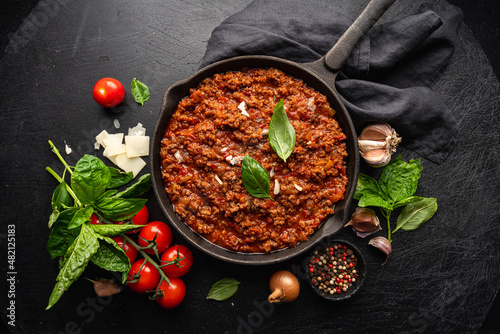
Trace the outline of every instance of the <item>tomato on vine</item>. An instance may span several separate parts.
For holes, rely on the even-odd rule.
[[[185,296],[186,292],[186,288],[184,282],[179,278],[170,278],[170,286],[167,282],[162,280],[157,289],[162,291],[163,296],[155,299],[158,304],[162,307],[168,309],[172,309],[178,306],[183,300]]]
[[[173,239],[172,232],[169,226],[164,223],[160,221],[153,221],[144,226],[139,235],[138,242],[140,247],[146,247],[153,242],[155,243],[158,254],[163,253],[170,245]],[[148,254],[155,254],[154,247],[150,247],[143,250]]]
[[[122,248],[129,259],[131,264],[135,261],[138,255],[138,250],[127,242],[120,236],[117,236],[112,238],[119,247]]]
[[[124,99],[125,91],[124,87],[121,82],[113,78],[106,77],[99,80],[95,85],[93,89],[93,95],[94,99],[97,103],[103,107],[107,108],[111,108],[116,106],[120,104]]]
[[[161,257],[161,267],[164,273],[169,277],[180,277],[186,274],[191,268],[193,264],[193,256],[190,250],[186,247],[182,245],[173,245],[164,252]]]
[[[130,289],[135,292],[140,293],[145,293],[154,290],[157,286],[160,280],[160,274],[156,268],[149,262],[144,259],[142,259],[133,263],[127,277],[127,284]]]

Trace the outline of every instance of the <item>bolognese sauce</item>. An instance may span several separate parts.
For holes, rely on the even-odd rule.
[[[346,138],[335,117],[335,112],[329,104],[325,96],[309,87],[301,80],[292,77],[275,68],[262,69],[247,69],[218,74],[204,80],[195,88],[190,90],[190,95],[181,100],[165,131],[160,153],[164,185],[178,216],[195,231],[211,242],[227,249],[248,253],[262,253],[292,247],[308,239],[320,225],[324,218],[334,213],[334,204],[343,198],[347,181],[346,172]],[[268,129],[274,107],[282,99],[290,122],[296,131],[296,145],[286,164],[273,150],[268,141]],[[271,198],[255,198],[246,191],[241,178],[241,161],[247,155],[258,161],[269,174],[271,183]]]

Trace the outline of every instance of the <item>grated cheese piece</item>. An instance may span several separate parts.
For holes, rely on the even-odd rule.
[[[242,112],[240,113],[248,117],[250,116],[247,111],[246,109],[246,105],[244,101],[243,101],[238,105],[238,109]]]
[[[232,158],[230,162],[233,165],[240,163],[244,160],[245,156],[236,156]]]
[[[275,171],[274,166],[273,166],[269,174],[270,177],[274,177]]]
[[[304,189],[298,185],[294,183],[295,188],[299,191],[302,191]]]
[[[118,129],[120,128],[120,123],[118,119],[114,119],[113,123],[115,128]]]
[[[230,155],[226,157],[226,161],[231,162],[231,160],[234,158],[232,157],[234,156]]]
[[[136,157],[145,156],[149,155],[149,136],[127,135],[129,136],[125,136],[125,141],[127,157],[130,158]]]
[[[218,183],[222,185],[223,184],[222,180],[217,176],[219,175],[215,175],[215,179],[216,179]]]
[[[146,134],[146,130],[141,123],[138,123],[137,126],[128,129],[128,135],[131,136],[145,136]]]
[[[72,152],[72,150],[70,146],[68,146],[68,145],[65,141],[65,151],[67,155],[71,154]]]
[[[224,152],[228,150],[228,147],[225,147],[221,149],[221,152]]]
[[[280,185],[278,179],[275,180],[274,190],[275,191],[273,191],[275,195],[278,195],[280,191]]]
[[[261,135],[268,135],[269,131],[269,129],[264,129],[261,133]]]

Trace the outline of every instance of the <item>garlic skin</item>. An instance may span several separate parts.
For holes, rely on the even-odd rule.
[[[386,165],[390,162],[392,154],[396,152],[396,148],[402,139],[390,125],[384,122],[379,122],[366,126],[358,138],[359,153],[369,165],[373,167],[381,167]]]
[[[378,236],[373,238],[367,243],[370,245],[375,247],[384,252],[387,256],[385,262],[383,263],[384,265],[387,261],[392,251],[391,241],[390,243],[387,238],[380,236]]]
[[[99,297],[107,297],[118,293],[122,291],[120,287],[115,281],[108,279],[106,279],[102,278],[97,280],[93,280],[88,278],[85,278],[94,284],[94,289],[96,293]]]
[[[355,231],[357,236],[364,238],[368,236],[381,230],[379,218],[374,211],[368,208],[358,207],[353,214],[350,221],[344,226],[352,226]]]

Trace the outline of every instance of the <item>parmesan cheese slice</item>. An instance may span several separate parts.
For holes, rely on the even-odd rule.
[[[115,157],[115,164],[120,168],[126,172],[132,172],[133,174],[134,179],[140,171],[144,168],[146,164],[143,159],[139,157],[129,158],[128,158],[126,153],[123,153],[116,156]]]
[[[125,140],[126,152],[128,158],[131,158],[149,155],[149,136],[129,135],[125,136]]]
[[[101,144],[105,149],[108,146],[117,145],[121,145],[123,141],[124,134],[122,133],[118,133],[114,134],[108,134],[107,138],[103,139],[103,140]]]
[[[115,156],[119,154],[126,153],[126,145],[125,145],[121,143],[113,143],[113,144],[106,146],[105,150],[103,152],[103,156],[107,157],[111,157]]]

